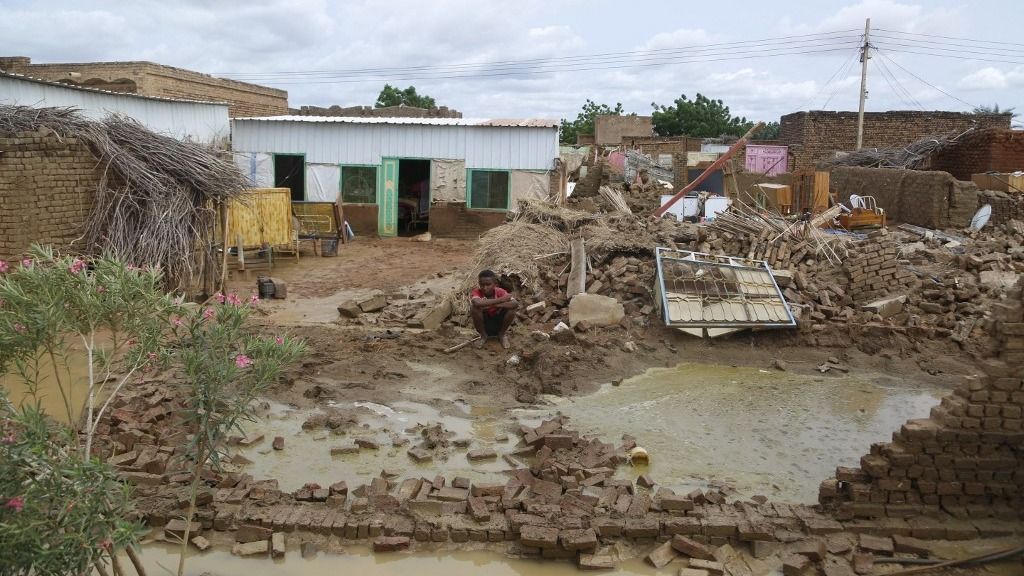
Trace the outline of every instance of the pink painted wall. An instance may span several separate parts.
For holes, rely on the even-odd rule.
[[[772,176],[788,171],[788,146],[760,145],[747,145],[745,157],[745,170],[748,172],[759,173]]]

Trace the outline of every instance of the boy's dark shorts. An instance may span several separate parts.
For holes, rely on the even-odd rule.
[[[499,309],[497,313],[493,315],[484,314],[485,330],[489,337],[494,337],[498,336],[504,322],[508,309]]]

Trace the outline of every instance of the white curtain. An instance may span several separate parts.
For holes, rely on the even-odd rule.
[[[338,202],[339,189],[341,170],[339,165],[319,164],[307,164],[306,175],[306,199],[312,201]]]

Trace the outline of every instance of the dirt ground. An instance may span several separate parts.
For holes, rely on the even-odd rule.
[[[369,316],[356,322],[342,318],[337,311],[338,303],[380,292],[394,302],[420,302],[423,296],[439,298],[457,288],[469,275],[475,241],[445,239],[419,243],[404,239],[359,239],[340,247],[338,257],[303,256],[299,262],[283,260],[272,273],[287,283],[287,299],[261,301],[261,321],[266,331],[286,331],[307,341],[310,353],[301,367],[291,371],[290,382],[274,391],[273,399],[305,408],[321,399],[362,400],[385,403],[413,394],[421,401],[486,401],[486,405],[508,407],[536,401],[541,394],[574,395],[594,390],[599,384],[622,380],[651,368],[691,362],[785,370],[797,374],[815,374],[819,365],[831,359],[853,372],[871,372],[928,383],[951,384],[974,369],[970,357],[945,343],[900,340],[888,335],[860,334],[856,344],[849,334],[804,334],[797,330],[739,334],[715,340],[698,339],[653,323],[645,328],[626,329],[618,326],[582,333],[570,344],[532,338],[532,330],[550,331],[554,325],[514,325],[511,350],[505,351],[493,341],[483,350],[468,347],[447,355],[444,350],[475,336],[458,314],[436,331],[409,328]],[[229,287],[243,294],[255,289],[255,278],[231,280]],[[635,343],[635,352],[626,351],[625,342]]]

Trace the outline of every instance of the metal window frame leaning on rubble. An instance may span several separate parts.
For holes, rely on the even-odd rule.
[[[775,279],[770,267],[766,261],[727,256],[716,256],[704,253],[656,247],[658,301],[665,324],[699,336],[716,336],[746,328],[796,328],[796,320]],[[673,317],[669,303],[670,295],[675,295],[682,301],[688,301],[700,307],[701,319]],[[680,291],[678,286],[666,287],[666,268],[670,272],[674,268],[696,269],[688,280],[693,280],[688,290]],[[713,304],[729,304],[729,309],[714,309]],[[710,282],[704,278],[708,275],[718,275]]]

